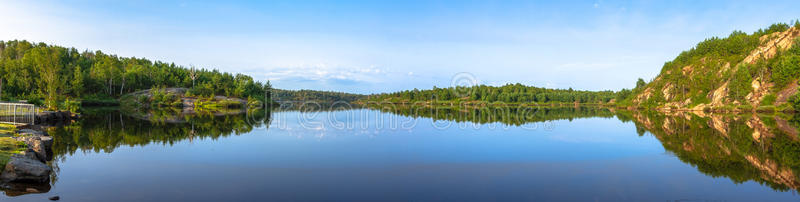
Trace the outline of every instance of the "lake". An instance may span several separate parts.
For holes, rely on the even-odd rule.
[[[797,133],[798,119],[784,115],[719,115],[699,113],[669,113],[626,111],[582,107],[506,109],[397,107],[364,109],[252,111],[190,115],[173,115],[169,112],[131,115],[112,109],[88,110],[77,123],[52,129],[48,132],[55,138],[52,181],[42,194],[26,194],[6,189],[0,201],[42,201],[51,196],[60,196],[61,201],[245,201],[259,200],[282,201],[334,200],[361,201],[497,201],[544,200],[609,201],[654,201],[675,200],[698,201],[783,201],[799,199],[800,143]]]

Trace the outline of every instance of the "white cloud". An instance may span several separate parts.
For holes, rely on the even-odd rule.
[[[276,68],[266,71],[249,71],[248,73],[261,76],[265,79],[276,81],[284,81],[288,80],[301,81],[312,81],[327,82],[333,80],[356,82],[378,82],[390,73],[386,70],[375,66],[363,67],[348,67],[336,65],[332,65],[325,63],[319,63],[317,64],[299,65],[280,68]]]

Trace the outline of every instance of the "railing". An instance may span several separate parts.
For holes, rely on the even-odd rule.
[[[38,110],[36,106],[32,104],[14,103],[4,103],[0,102],[0,123],[17,124],[35,124],[35,120]]]

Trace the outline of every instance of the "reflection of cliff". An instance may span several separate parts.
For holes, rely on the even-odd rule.
[[[440,106],[436,107],[407,105],[393,105],[391,106],[369,106],[367,107],[390,113],[417,118],[421,117],[426,118],[431,118],[435,120],[444,120],[460,122],[469,122],[482,124],[493,123],[501,123],[509,125],[517,126],[528,123],[541,122],[557,120],[571,120],[580,118],[601,117],[611,118],[615,115],[610,109],[594,107],[546,107],[524,106],[498,107],[454,107]]]
[[[705,174],[716,177],[721,176],[729,178],[738,183],[752,180],[764,184],[768,185],[777,190],[800,190],[800,141],[796,139],[797,121],[778,116],[744,115],[721,115],[681,112],[669,114],[654,112],[625,112],[630,114],[637,127],[649,132],[660,140],[665,149],[673,153],[682,161],[692,165]]]

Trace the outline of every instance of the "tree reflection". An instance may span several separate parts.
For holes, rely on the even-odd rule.
[[[643,129],[649,132],[660,141],[665,149],[673,154],[682,161],[695,167],[704,174],[715,177],[726,177],[737,183],[742,183],[748,181],[754,181],[780,191],[800,190],[800,179],[798,175],[800,168],[800,142],[797,135],[798,122],[796,118],[783,115],[759,115],[755,114],[739,115],[727,115],[683,112],[671,113],[643,112],[633,112],[627,111],[619,113],[618,117],[629,117],[635,122],[637,129]]]

